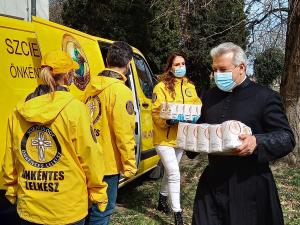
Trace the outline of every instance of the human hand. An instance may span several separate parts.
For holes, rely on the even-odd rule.
[[[134,172],[130,171],[126,171],[122,174],[124,178],[128,179],[134,176],[136,172],[137,171]]]
[[[252,135],[249,135],[243,134],[239,136],[239,138],[242,142],[242,144],[233,151],[233,154],[237,156],[247,156],[252,154],[255,149],[257,145],[256,141],[256,137]]]
[[[185,118],[183,114],[179,114],[177,117],[177,120],[180,121],[184,121]]]
[[[171,126],[172,125],[177,125],[175,124],[179,123],[179,121],[174,119],[168,119],[170,120],[166,120],[166,123]]]
[[[98,208],[100,212],[104,212],[106,208],[108,203],[106,202],[102,202],[98,203]]]
[[[192,116],[192,123],[196,124],[200,117],[198,116]]]
[[[16,196],[6,195],[6,199],[12,204],[14,204],[12,205],[16,204],[17,199]]]

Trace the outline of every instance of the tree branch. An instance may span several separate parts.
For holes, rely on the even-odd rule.
[[[250,27],[253,27],[258,24],[261,23],[272,14],[276,13],[277,12],[284,12],[288,13],[289,11],[289,9],[285,7],[281,7],[283,8],[276,8],[272,9],[267,12],[266,13],[262,18],[253,20],[253,21],[248,22],[248,24],[250,24],[249,28]]]
[[[223,33],[230,30],[235,27],[240,25],[242,23],[246,21],[246,19],[242,19],[244,20],[239,21],[237,24],[233,25],[228,28],[224,30],[213,34],[206,37],[201,38],[200,40],[204,40],[212,37]]]

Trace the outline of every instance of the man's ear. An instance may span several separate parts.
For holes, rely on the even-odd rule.
[[[241,73],[242,74],[246,72],[246,65],[243,63],[239,65],[239,66]]]
[[[130,69],[130,60],[126,65],[126,71],[128,72]]]

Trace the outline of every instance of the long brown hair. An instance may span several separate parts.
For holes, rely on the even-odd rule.
[[[163,82],[165,85],[167,89],[171,94],[171,96],[174,100],[176,95],[175,88],[175,77],[173,73],[171,71],[174,59],[178,56],[179,56],[183,57],[186,62],[186,58],[185,54],[177,52],[172,52],[174,53],[170,54],[167,60],[167,62],[164,69],[164,73],[160,76],[159,77],[159,81]]]

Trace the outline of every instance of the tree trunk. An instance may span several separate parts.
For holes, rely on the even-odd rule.
[[[288,26],[286,47],[285,64],[284,71],[282,76],[281,85],[281,89],[280,89],[288,119],[295,135],[295,139],[297,143],[295,148],[293,152],[286,157],[287,161],[291,164],[295,164],[300,165],[300,147],[299,143],[300,137],[300,0],[289,0],[289,6],[290,10],[289,13]]]

